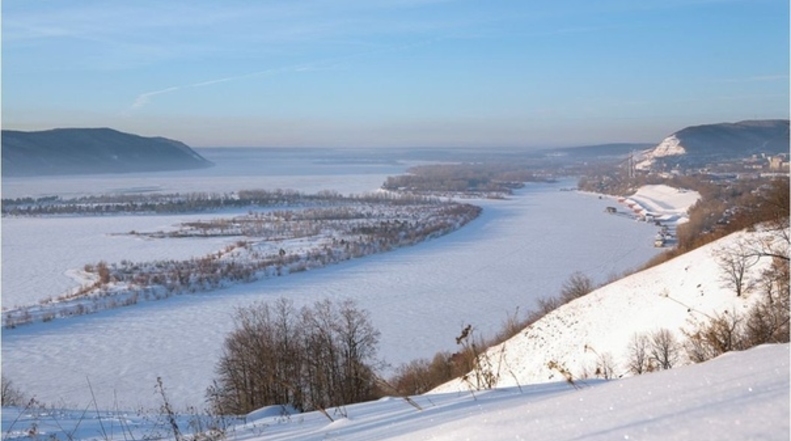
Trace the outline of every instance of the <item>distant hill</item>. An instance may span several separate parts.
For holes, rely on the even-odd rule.
[[[27,176],[50,175],[116,173],[179,170],[205,168],[214,165],[183,143],[162,137],[144,137],[107,128],[65,128],[30,132],[8,130],[2,130],[2,172],[4,176]]]
[[[749,157],[754,154],[774,155],[789,152],[789,120],[751,120],[734,123],[720,123],[687,127],[672,134],[655,147],[646,151],[637,168],[648,169],[660,164],[668,165],[701,166],[714,161],[731,160]]]

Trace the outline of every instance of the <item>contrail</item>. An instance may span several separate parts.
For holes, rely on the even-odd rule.
[[[140,109],[150,102],[152,97],[169,93],[184,89],[202,87],[220,83],[233,81],[253,77],[266,75],[289,70],[304,70],[304,66],[292,68],[270,69],[246,74],[227,77],[199,82],[185,85],[174,86],[159,90],[143,93],[137,96],[131,106],[132,110]]]
[[[185,86],[175,86],[164,89],[156,91],[148,92],[139,95],[134,101],[132,105],[132,109],[137,109],[141,108],[148,103],[151,97],[158,95],[163,94],[182,89]]]
[[[159,90],[143,93],[137,96],[131,106],[131,110],[137,110],[149,103],[152,97],[184,89],[202,87],[249,78],[287,72],[302,72],[326,69],[331,68],[332,63],[373,55],[408,50],[417,47],[432,44],[447,37],[437,37],[408,44],[399,45],[341,56],[302,64],[279,68],[274,68],[251,73],[232,76],[184,85],[174,86]],[[323,68],[322,65],[329,65]]]

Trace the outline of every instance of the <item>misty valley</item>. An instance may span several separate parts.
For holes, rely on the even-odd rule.
[[[694,173],[635,173],[631,158],[638,146],[620,144],[554,151],[396,150],[198,149],[214,166],[190,170],[4,178],[3,213],[3,374],[45,403],[61,400],[60,408],[77,408],[86,401],[102,408],[168,405],[183,410],[205,402],[200,419],[245,414],[269,403],[289,403],[288,412],[335,409],[327,418],[344,417],[348,404],[394,394],[419,411],[425,406],[408,397],[417,394],[483,390],[566,379],[575,389],[581,380],[643,374],[690,362],[672,330],[646,328],[653,320],[639,317],[647,311],[666,308],[663,322],[693,336],[690,326],[705,326],[678,310],[718,312],[727,288],[703,299],[680,285],[669,292],[670,281],[648,281],[652,268],[761,219],[775,219],[765,208],[783,201],[781,181],[759,175],[702,177]],[[741,308],[764,308],[761,316],[782,322],[776,291],[784,279],[763,263],[750,271],[767,279],[749,283],[772,288],[767,293],[736,302]],[[660,340],[675,352],[663,359],[645,357],[634,371],[628,356],[638,342],[648,350]],[[722,269],[691,269],[692,285],[710,287]],[[760,240],[772,252],[783,247],[772,237],[742,239],[745,243]],[[705,360],[717,351],[701,346],[695,356]],[[265,372],[292,372],[273,384]],[[642,291],[634,286],[650,286],[646,296],[616,300]],[[584,339],[584,356],[568,349]],[[262,388],[254,397],[245,395],[253,383]],[[602,295],[611,300],[593,308]],[[590,334],[606,324],[614,329]],[[530,347],[511,352],[510,344]],[[711,264],[710,256],[693,261]],[[630,317],[613,323],[611,316]]]

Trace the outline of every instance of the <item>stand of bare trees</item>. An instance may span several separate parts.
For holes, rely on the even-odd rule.
[[[258,304],[238,310],[235,317],[236,328],[226,339],[222,356],[216,366],[217,378],[207,392],[208,401],[214,411],[220,414],[244,414],[264,406],[278,404],[289,404],[300,410],[321,410],[376,398],[375,378],[376,356],[379,333],[371,324],[368,312],[359,308],[350,299],[335,304],[329,300],[320,301],[311,306],[297,310],[289,300],[281,298],[272,305]]]

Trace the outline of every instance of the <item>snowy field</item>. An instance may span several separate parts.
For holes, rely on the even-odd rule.
[[[575,185],[572,180],[553,184],[531,184],[506,201],[472,201],[484,207],[484,213],[471,224],[448,236],[412,247],[339,264],[327,268],[225,289],[220,293],[186,295],[82,317],[4,330],[2,338],[2,371],[14,384],[46,403],[83,407],[92,400],[86,383],[89,379],[101,407],[154,408],[160,404],[153,392],[157,376],[161,376],[175,406],[202,405],[225,334],[232,329],[231,316],[236,307],[287,296],[298,306],[325,298],[352,298],[371,312],[373,324],[381,331],[380,357],[392,367],[418,357],[429,357],[439,350],[454,350],[454,338],[465,324],[471,323],[485,334],[493,334],[510,313],[531,309],[539,297],[557,294],[563,281],[574,271],[581,271],[600,283],[612,275],[636,267],[658,252],[651,244],[657,227],[604,213],[609,200],[559,189]],[[166,227],[184,217],[152,216],[125,216],[108,218],[3,219],[3,302],[22,301],[48,296],[72,282],[64,274],[87,263],[139,256],[186,256],[213,248],[214,243],[191,243],[163,249],[160,242],[110,235],[119,232]],[[229,191],[244,188],[290,188],[308,192],[331,188],[344,193],[373,191],[387,175],[403,171],[404,166],[306,162],[304,169],[323,167],[326,187],[311,174],[275,175],[267,167],[283,170],[282,164],[258,162],[260,167],[241,168],[239,173],[228,175],[209,168],[207,176],[192,175],[192,188],[174,178],[164,178],[156,185],[148,177],[97,178],[105,188],[140,188],[157,185],[163,191]],[[27,191],[14,182],[13,190],[18,196],[52,194],[49,181],[29,181]],[[75,195],[97,187],[94,178],[68,178],[62,190]],[[303,170],[298,159],[292,159],[293,170]],[[218,164],[231,173],[235,168]],[[251,158],[231,159],[251,163]]]
[[[401,399],[392,397],[348,406],[339,411],[329,409],[333,422],[317,412],[282,417],[277,408],[253,412],[244,423],[231,424],[226,431],[227,439],[244,441],[287,440],[461,440],[636,440],[679,441],[695,440],[732,441],[752,440],[785,441],[789,439],[789,345],[760,346],[744,352],[727,354],[706,363],[614,381],[595,380],[579,384],[577,390],[563,382],[492,390],[476,393],[448,393],[412,397],[421,411]],[[64,441],[68,432],[75,439],[117,440],[150,439],[173,436],[164,418],[125,412],[63,411],[27,411],[7,407],[3,412],[4,439],[13,440],[23,436],[34,424],[41,439],[53,435]],[[182,416],[177,419],[181,430],[189,432],[190,416]]]

